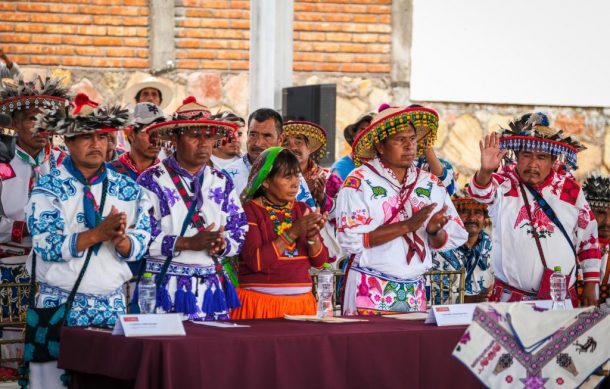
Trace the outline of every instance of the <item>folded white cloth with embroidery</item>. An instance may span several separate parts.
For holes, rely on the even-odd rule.
[[[596,308],[589,308],[561,311],[543,311],[532,305],[520,303],[479,304],[474,313],[473,320],[452,354],[463,362],[485,385],[495,388],[522,386],[526,388],[559,387],[573,388],[579,385],[601,365],[610,358],[610,341],[607,335],[610,330],[610,319],[607,314]]]

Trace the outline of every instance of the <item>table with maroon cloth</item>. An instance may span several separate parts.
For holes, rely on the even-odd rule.
[[[482,387],[477,380],[451,353],[465,330],[465,326],[439,327],[424,324],[420,321],[406,321],[372,316],[368,322],[333,324],[276,320],[251,320],[240,322],[252,326],[247,328],[217,328],[185,322],[186,337],[160,337],[128,338],[82,328],[65,328],[62,334],[59,366],[73,373],[72,388],[162,388],[166,389],[205,388],[295,388],[471,388]]]

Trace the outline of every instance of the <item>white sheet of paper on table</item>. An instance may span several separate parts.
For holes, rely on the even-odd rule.
[[[249,325],[239,324],[231,322],[213,321],[193,321],[191,320],[190,322],[195,324],[221,328],[239,328],[252,327]]]
[[[124,335],[128,337],[153,336],[184,336],[186,335],[180,314],[174,313],[166,314],[140,314],[134,315],[132,314],[120,315],[111,334],[115,335]]]
[[[427,318],[428,314],[427,312],[411,312],[413,313],[395,314],[387,315],[383,316],[383,317],[395,319],[400,320],[424,320]]]
[[[363,319],[356,319],[340,317],[330,317],[320,318],[316,315],[291,315],[285,314],[284,318],[288,320],[299,321],[321,322],[326,323],[347,323],[362,322],[366,322],[369,320]]]

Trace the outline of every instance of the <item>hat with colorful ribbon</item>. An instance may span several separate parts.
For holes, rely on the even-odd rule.
[[[69,89],[62,84],[62,79],[48,77],[43,81],[40,76],[36,76],[35,78],[27,82],[22,78],[17,81],[6,79],[0,80],[0,113],[11,116],[15,112],[32,108],[42,108],[44,102],[48,106],[65,107],[70,97]]]
[[[508,150],[507,158],[510,162],[516,160],[516,153],[523,151],[547,153],[556,157],[565,165],[568,170],[577,168],[577,153],[587,148],[569,135],[564,134],[563,130],[551,128],[549,124],[549,120],[546,114],[538,112],[525,114],[519,119],[509,123],[509,129],[503,129],[499,142],[501,149]]]
[[[284,123],[282,133],[284,135],[302,135],[306,137],[309,143],[309,148],[311,152],[311,155],[316,162],[321,159],[326,155],[327,147],[327,133],[322,127],[314,123],[306,121],[289,121]]]
[[[67,137],[71,137],[84,134],[103,132],[111,132],[121,130],[132,125],[132,118],[127,108],[118,105],[110,106],[103,106],[93,101],[85,94],[79,93],[68,106],[58,106],[46,101],[43,103],[41,111],[36,117],[36,122],[32,130],[34,132]]]
[[[488,205],[477,201],[468,193],[468,184],[465,187],[454,194],[451,199],[457,211],[464,209],[479,209],[485,212],[487,218]]]
[[[281,151],[286,150],[282,147],[278,146],[274,146],[267,149],[262,152],[253,163],[249,176],[247,185],[241,195],[242,204],[253,198],[255,194],[272,170],[274,163]]]
[[[195,128],[201,131],[205,131],[206,135],[212,138],[219,139],[225,137],[233,137],[234,132],[238,126],[233,123],[215,120],[210,119],[210,112],[209,108],[197,102],[194,96],[190,96],[183,101],[183,105],[179,107],[172,116],[171,120],[150,126],[145,130],[148,132],[157,132],[161,139],[169,140],[173,134],[182,132],[190,128]]]
[[[610,177],[606,176],[602,176],[598,173],[593,173],[588,175],[582,185],[582,187],[585,197],[591,208],[599,208],[604,209],[610,207]]]
[[[358,135],[354,141],[352,150],[352,154],[355,164],[358,166],[362,163],[375,158],[377,155],[375,145],[382,142],[387,138],[393,135],[411,128],[415,130],[418,142],[424,137],[437,130],[439,117],[437,112],[431,109],[417,106],[404,108],[398,107],[390,107],[387,103],[379,107],[379,112],[373,117],[370,125]]]

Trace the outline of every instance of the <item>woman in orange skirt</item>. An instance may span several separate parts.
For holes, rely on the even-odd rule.
[[[249,227],[239,261],[239,287],[237,291],[242,306],[231,312],[231,319],[275,318],[282,317],[286,314],[299,315],[312,315],[316,313],[316,301],[312,293],[312,284],[309,272],[310,267],[321,267],[328,259],[328,251],[318,233],[326,221],[326,215],[312,211],[305,203],[294,200],[299,188],[299,162],[292,152],[281,147],[273,147],[264,151],[253,164],[248,184],[242,196]]]

